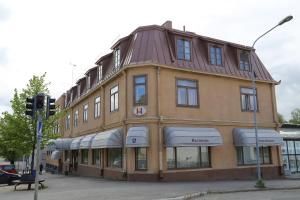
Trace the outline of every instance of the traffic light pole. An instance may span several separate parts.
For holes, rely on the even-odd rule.
[[[40,110],[37,113],[38,117],[37,130],[37,136],[36,134],[37,139],[36,152],[36,156],[35,177],[35,187],[34,200],[38,200],[38,190],[39,182],[38,184],[39,178],[39,172],[38,174],[40,159],[40,144],[42,137],[42,114]]]

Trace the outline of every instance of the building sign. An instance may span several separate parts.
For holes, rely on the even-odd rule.
[[[192,138],[192,143],[209,143],[209,140],[205,139],[196,138]]]
[[[137,106],[133,108],[133,113],[137,116],[142,116],[146,114],[146,108],[143,106]]]

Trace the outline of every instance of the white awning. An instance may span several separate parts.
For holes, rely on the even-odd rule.
[[[59,138],[54,141],[55,147],[57,150],[68,150],[70,149],[70,145],[72,141],[72,139],[70,138]]]
[[[122,140],[123,135],[122,133],[122,129],[113,129],[108,131],[102,132],[97,134],[92,141],[91,148],[95,149],[98,148],[122,148],[123,144],[123,138]]]
[[[70,147],[71,150],[75,150],[79,149],[81,140],[84,138],[82,136],[80,137],[73,138],[73,142],[72,140]]]
[[[51,159],[56,160],[60,159],[61,157],[61,152],[57,150],[56,150],[54,151],[53,151],[51,155]]]
[[[165,127],[164,130],[165,145],[168,147],[185,146],[213,146],[222,145],[223,143],[222,138],[220,134],[217,129],[213,128],[205,128],[183,127]]]
[[[80,149],[89,149],[91,147],[91,143],[94,138],[96,135],[97,134],[92,134],[88,135],[84,136],[85,137],[81,140],[80,145]]]
[[[255,131],[254,129],[235,128],[233,131],[233,135],[234,141],[235,146],[256,146],[256,142]],[[282,138],[278,132],[272,129],[259,129],[257,130],[258,138],[258,145],[261,146],[274,146],[283,145],[283,140]]]
[[[129,147],[148,147],[149,145],[149,131],[148,127],[144,126],[139,126],[137,127],[133,127],[129,128],[126,139],[126,146]]]

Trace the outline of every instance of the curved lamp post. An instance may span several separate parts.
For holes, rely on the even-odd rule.
[[[253,120],[255,132],[256,150],[257,171],[257,181],[255,187],[259,187],[260,188],[265,187],[263,182],[261,178],[260,159],[259,153],[258,136],[257,129],[258,129],[257,125],[257,121],[256,117],[257,109],[256,85],[255,74],[255,70],[253,65],[252,64],[251,59],[252,51],[254,50],[254,46],[258,40],[273,30],[277,27],[293,19],[293,15],[292,17],[291,15],[286,17],[282,20],[275,26],[270,29],[256,39],[253,43],[251,50],[250,58],[250,62],[252,74],[251,78],[252,82],[252,86],[254,97],[254,101]]]

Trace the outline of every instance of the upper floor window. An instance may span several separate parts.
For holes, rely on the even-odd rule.
[[[176,79],[177,89],[177,105],[179,106],[183,106],[194,107],[198,106],[198,90],[197,81],[195,80],[188,80],[178,79],[177,81]]]
[[[249,53],[244,51],[241,51],[240,54],[240,61],[239,65],[240,63],[240,68],[241,70],[250,71],[250,64],[249,64],[250,62],[249,57]]]
[[[83,107],[83,122],[87,122],[88,120],[88,104],[85,104]]]
[[[120,65],[120,49],[116,49],[118,50],[115,50],[114,55],[114,64],[115,68],[118,68]]]
[[[115,86],[114,87],[110,89],[110,110],[111,112],[116,111],[117,111],[119,106],[118,102],[119,98],[118,100],[119,93],[118,95],[119,91],[118,85],[117,85]]]
[[[70,128],[70,114],[68,114],[66,118],[66,130],[69,130]]]
[[[134,104],[137,105],[146,105],[147,103],[147,77],[146,75],[143,75],[139,76],[134,76]]]
[[[96,118],[100,117],[100,97],[96,97],[95,99],[94,106],[94,117]]]
[[[258,107],[257,105],[257,95],[256,95],[255,94],[256,90],[254,90],[251,88],[242,88],[240,89],[241,97],[241,101],[242,111],[254,111],[255,106],[256,104],[256,111]],[[255,95],[256,97],[254,99]]]
[[[98,65],[98,81],[99,83],[102,79],[102,77],[103,69],[101,64],[99,67]]]
[[[210,64],[213,65],[222,66],[222,48],[220,47],[214,46],[210,46],[209,49],[210,60]]]
[[[78,110],[76,110],[74,114],[74,127],[78,127]]]
[[[190,61],[191,59],[191,48],[190,41],[188,40],[181,39],[177,39],[177,58],[182,60],[186,60]]]

